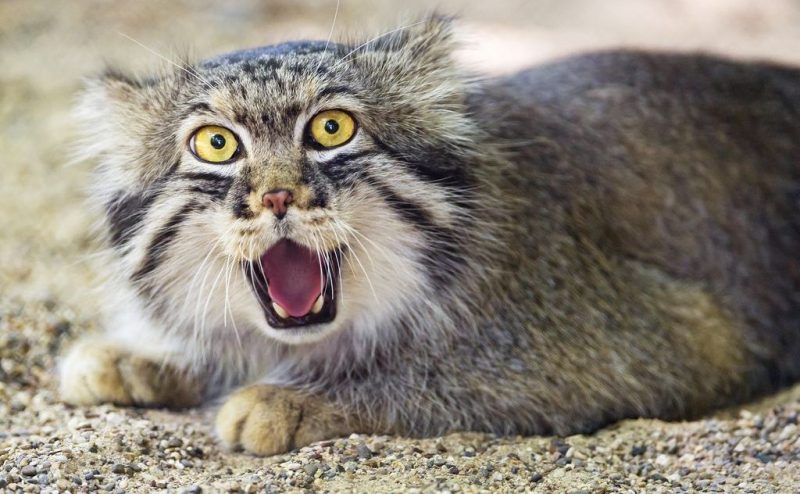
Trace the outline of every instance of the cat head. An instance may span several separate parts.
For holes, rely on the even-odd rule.
[[[113,248],[117,273],[131,283],[154,315],[197,334],[253,328],[285,343],[310,343],[342,330],[379,336],[383,323],[408,313],[424,322],[447,317],[440,302],[444,296],[454,299],[473,273],[476,209],[488,206],[475,165],[482,155],[480,126],[470,116],[466,99],[471,85],[452,62],[453,36],[450,20],[435,17],[364,43],[295,42],[227,54],[156,77],[137,79],[112,71],[91,83],[79,105],[87,130],[83,151],[99,163],[92,198],[104,208],[105,230]]]

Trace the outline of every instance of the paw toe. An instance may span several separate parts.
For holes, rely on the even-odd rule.
[[[294,434],[299,424],[302,408],[298,400],[291,394],[269,386],[252,386],[232,395],[219,411],[216,421],[217,434],[229,448],[242,449],[251,453],[267,456],[282,453],[294,448]]]
[[[123,384],[116,363],[118,353],[106,350],[100,352],[97,348],[84,344],[77,344],[70,352],[61,364],[60,394],[63,400],[74,405],[85,406],[108,402],[123,405],[131,405],[131,398]]]
[[[63,400],[74,405],[85,406],[103,403],[111,403],[124,406],[163,406],[179,408],[195,405],[202,400],[202,390],[197,381],[167,365],[161,365],[147,358],[138,356],[104,343],[91,340],[80,342],[68,353],[61,365],[60,394]]]

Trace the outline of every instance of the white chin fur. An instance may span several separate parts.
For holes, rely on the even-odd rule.
[[[272,327],[265,321],[260,328],[267,336],[281,343],[292,345],[300,345],[316,343],[336,332],[336,322],[330,323],[315,324],[306,326],[278,329]]]

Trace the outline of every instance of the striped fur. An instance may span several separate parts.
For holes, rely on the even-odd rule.
[[[88,128],[87,155],[99,163],[92,200],[105,206],[104,227],[113,251],[109,310],[132,315],[112,329],[126,341],[147,324],[147,334],[161,334],[172,350],[162,358],[204,382],[208,398],[245,383],[264,382],[325,396],[369,432],[431,434],[462,428],[507,433],[578,432],[629,416],[687,417],[792,381],[800,372],[800,339],[794,322],[800,320],[800,275],[793,260],[800,246],[797,204],[776,183],[798,187],[800,74],[793,70],[702,58],[621,53],[589,56],[494,81],[478,82],[452,63],[453,34],[449,21],[435,18],[364,44],[290,43],[225,55],[141,82],[112,71],[91,85],[79,106]],[[285,331],[270,327],[248,285],[248,264],[285,236],[325,254],[342,248],[339,311],[333,322]],[[243,156],[231,165],[212,165],[194,160],[186,144],[193,130],[204,125],[223,125],[240,136]],[[319,151],[303,140],[308,119],[322,109],[346,109],[359,121],[356,137],[340,148]],[[279,224],[254,198],[281,186],[295,191],[296,203]],[[751,181],[761,203],[742,197],[730,180],[732,168]],[[735,257],[740,276],[756,284],[752,289],[723,274]],[[733,127],[722,107],[746,118],[751,128]],[[779,294],[763,281],[784,275]],[[756,248],[756,234],[782,242]],[[785,114],[766,116],[760,108],[784,106]],[[695,71],[678,85],[667,72],[682,73]],[[756,134],[774,142],[745,145]],[[770,148],[770,161],[758,153]]]

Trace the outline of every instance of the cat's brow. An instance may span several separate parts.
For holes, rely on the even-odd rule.
[[[330,85],[322,88],[316,95],[320,98],[327,96],[341,94],[347,94],[351,95],[356,93],[351,87],[342,85]]]
[[[188,109],[187,113],[191,114],[192,113],[201,113],[199,112],[213,113],[213,110],[208,103],[204,102],[199,102],[191,105]]]

